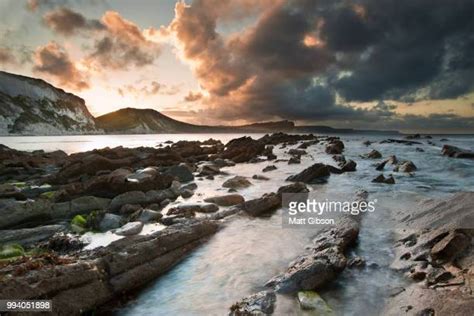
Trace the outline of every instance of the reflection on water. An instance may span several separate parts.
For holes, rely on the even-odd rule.
[[[375,143],[369,147],[361,144],[365,139],[377,142],[387,137],[381,136],[343,135],[346,157],[357,162],[357,172],[331,176],[327,184],[311,186],[313,190],[321,200],[351,199],[358,189],[364,189],[370,192],[370,199],[378,199],[376,211],[364,216],[358,245],[352,253],[366,258],[368,266],[363,269],[345,270],[339,279],[320,293],[339,315],[374,315],[379,311],[390,289],[403,284],[404,280],[388,268],[393,258],[391,246],[394,237],[389,224],[400,210],[407,211],[422,198],[443,196],[455,191],[474,191],[474,161],[444,157],[439,154],[443,143],[436,136],[431,140],[437,145],[429,145],[426,140],[420,140],[424,145],[407,146],[400,144],[385,144]],[[268,279],[284,271],[289,262],[301,253],[317,232],[313,229],[282,229],[281,214],[278,210],[271,218],[255,219],[238,216],[227,221],[224,228],[172,270],[142,291],[136,299],[117,313],[125,315],[220,315],[227,314],[230,305],[243,297],[260,290]],[[243,135],[229,134],[193,134],[187,135],[171,134],[167,135],[145,135],[40,137],[2,137],[0,142],[15,148],[32,150],[39,149],[51,150],[62,149],[69,153],[108,146],[155,146],[168,140],[203,140],[211,137],[224,142]],[[303,156],[301,165],[289,165],[285,162],[274,163],[279,169],[265,174],[271,181],[249,180],[255,185],[239,191],[247,199],[258,197],[265,193],[276,191],[284,183],[287,177],[316,162],[335,164],[330,155],[324,154],[324,146],[317,145],[307,148],[309,155]],[[419,170],[413,175],[395,173],[396,185],[371,184],[372,179],[379,174],[373,165],[375,161],[360,159],[360,155],[368,152],[373,148],[379,150],[384,157],[395,155],[400,159],[412,160]],[[251,176],[259,173],[269,163],[264,162],[255,164],[240,164],[222,169],[229,174],[217,176],[214,180],[195,180],[199,187],[189,202],[200,202],[207,196],[227,193],[222,187],[223,182],[234,175]],[[293,296],[278,296],[276,314],[304,314],[299,308]],[[448,136],[450,144],[469,149],[474,149],[474,139],[470,137],[458,137]],[[279,149],[277,145],[275,152],[279,158],[287,158],[286,149]],[[391,173],[391,166],[386,166],[385,175]],[[425,152],[417,152],[415,147],[422,147]],[[161,227],[149,227],[150,231]]]

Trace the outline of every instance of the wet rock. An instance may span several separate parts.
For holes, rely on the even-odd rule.
[[[168,210],[166,214],[168,216],[174,216],[174,218],[180,217],[191,218],[195,216],[195,212],[193,208],[181,207],[182,208],[177,207],[173,207],[169,209]]]
[[[262,155],[267,157],[267,160],[274,160],[278,157],[273,153],[273,146],[266,146],[263,152],[262,151]]]
[[[189,212],[193,213],[197,212],[202,213],[213,213],[217,211],[218,211],[219,207],[215,204],[211,203],[192,203],[188,204],[181,204],[176,207],[180,212]]]
[[[130,204],[135,204],[139,205],[146,204],[148,200],[148,199],[145,193],[141,191],[131,191],[119,195],[112,199],[112,200],[109,207],[111,210],[115,210],[120,209],[123,205]]]
[[[321,297],[317,292],[313,291],[299,291],[298,294],[298,300],[302,309],[305,310],[312,310],[319,315],[334,315],[334,313],[327,303]]]
[[[276,133],[270,134],[267,134],[258,140],[266,144],[270,144],[275,145],[283,143],[295,143],[299,141],[309,141],[310,143],[315,142],[317,143],[318,141],[316,136],[312,134],[288,134],[280,132]]]
[[[300,156],[305,155],[308,153],[304,150],[300,149],[290,149],[288,152],[289,155],[295,156],[299,157]]]
[[[262,291],[247,297],[236,303],[231,306],[230,311],[230,316],[255,315],[268,315],[273,314],[274,309],[274,305],[276,301],[276,296],[274,292],[268,291]]]
[[[167,174],[177,178],[179,181],[183,183],[188,182],[194,180],[194,176],[193,176],[192,172],[188,166],[184,164],[180,164],[178,165],[169,167],[165,172],[165,174]]]
[[[392,175],[389,175],[386,179],[383,174],[381,174],[372,180],[373,183],[380,183],[391,184],[395,184],[395,180]]]
[[[356,256],[356,257],[350,259],[347,263],[347,267],[350,268],[360,268],[365,266],[366,264],[365,260],[361,257],[360,256]]]
[[[12,198],[18,200],[25,200],[27,199],[26,194],[22,193],[20,189],[12,185],[8,184],[0,184],[0,199],[7,199]]]
[[[351,217],[346,217],[341,219],[335,227],[321,231],[314,243],[309,253],[301,256],[291,263],[289,267],[285,273],[270,280],[266,285],[274,288],[277,292],[286,293],[296,292],[302,290],[313,290],[322,287],[335,278],[346,266],[347,260],[344,254],[347,248],[356,241],[359,231],[359,225],[355,218]]]
[[[219,167],[211,163],[205,163],[198,167],[198,174],[201,176],[213,176],[221,173]]]
[[[325,182],[327,177],[330,175],[330,171],[326,165],[319,163],[317,163],[304,170],[298,174],[291,176],[285,180],[295,182],[314,183],[318,183]]]
[[[331,174],[340,174],[345,173],[340,169],[331,165],[326,165],[328,169]]]
[[[366,140],[368,141],[364,141],[363,144],[366,146],[370,146],[372,143],[373,142]]]
[[[442,148],[442,155],[444,155],[455,158],[459,158],[474,159],[474,152],[464,149],[450,145],[444,145]]]
[[[161,213],[150,209],[145,209],[141,210],[136,218],[136,220],[144,223],[155,222],[162,218],[163,216]]]
[[[384,161],[377,164],[375,169],[378,171],[380,171],[384,170],[386,163],[387,165],[387,160]]]
[[[341,169],[344,172],[352,172],[356,171],[357,163],[355,161],[351,160],[350,160],[345,163],[344,164]]]
[[[380,142],[381,144],[388,143],[395,143],[402,144],[410,146],[413,145],[417,145],[422,144],[422,143],[415,141],[406,140],[394,139],[388,139]]]
[[[255,140],[250,137],[245,136],[240,138],[234,139],[229,142],[225,145],[225,151],[221,154],[221,158],[225,159],[229,159],[236,163],[247,162],[256,157],[262,154],[265,148],[265,144],[259,140]]]
[[[185,224],[176,224],[149,235],[136,235],[121,239],[87,254],[81,260],[70,262],[66,264],[62,263],[44,265],[32,270],[20,265],[18,269],[25,272],[17,275],[8,275],[2,274],[2,285],[0,289],[0,297],[14,297],[18,299],[40,299],[46,297],[52,300],[55,313],[59,315],[75,315],[80,311],[87,311],[94,310],[113,299],[132,292],[150,282],[169,270],[184,258],[194,249],[206,241],[208,237],[215,233],[218,227],[215,222],[205,221],[196,221]],[[40,286],[31,280],[43,280]]]
[[[105,214],[100,223],[99,226],[100,231],[105,232],[110,230],[115,229],[120,227],[122,223],[122,217],[118,215],[108,213],[106,214]]]
[[[210,197],[203,200],[206,202],[216,204],[220,206],[231,206],[239,204],[244,202],[245,201],[242,195],[236,194],[230,194],[226,195]]]
[[[280,187],[277,192],[280,195],[287,193],[307,193],[310,191],[309,190],[305,184],[301,182],[298,182]]]
[[[332,155],[342,154],[342,153],[344,149],[344,143],[341,141],[337,139],[334,139],[330,140],[329,144],[326,145],[325,152]]]
[[[0,245],[4,244],[15,243],[22,245],[23,247],[27,247],[43,241],[48,239],[57,233],[66,229],[63,225],[46,225],[32,228],[28,228],[11,230],[0,230]]]
[[[193,196],[194,195],[194,191],[185,189],[180,191],[180,195],[185,199],[187,199]]]
[[[375,150],[373,150],[367,154],[366,153],[363,157],[365,158],[372,159],[377,159],[382,158],[382,156],[380,152],[374,149]]]
[[[213,164],[218,167],[220,168],[232,166],[235,166],[235,162],[232,161],[228,159],[216,158],[218,159],[213,160]]]
[[[193,183],[186,184],[180,187],[182,188],[179,189],[184,190],[189,190],[193,191],[197,189],[198,187],[196,183],[192,182]]]
[[[395,155],[391,155],[391,157],[390,155],[386,161],[386,163],[394,165],[398,164],[398,160],[396,156]]]
[[[274,165],[269,165],[262,169],[262,172],[269,172],[277,169],[278,168]]]
[[[396,166],[394,169],[395,172],[404,172],[409,173],[417,170],[417,168],[415,165],[412,161],[406,161]]]
[[[140,182],[144,181],[148,179],[152,179],[160,174],[157,168],[155,167],[148,167],[146,168],[137,170],[135,173],[127,174],[127,178],[126,179],[130,182]],[[118,169],[121,170],[125,170],[123,169]]]
[[[300,158],[296,157],[291,157],[288,162],[288,164],[300,164],[301,162]]]
[[[266,181],[270,180],[271,179],[262,175],[254,175],[253,174],[252,179]]]
[[[123,215],[133,214],[134,213],[138,211],[142,208],[141,205],[137,204],[124,204],[120,209],[119,213]]]
[[[252,184],[247,178],[240,176],[236,176],[234,177],[229,179],[224,182],[222,186],[226,188],[231,188],[236,189],[245,188],[251,186]]]
[[[142,222],[138,221],[136,222],[130,222],[115,230],[114,233],[121,236],[128,236],[135,235],[139,234],[142,230],[144,225]]]
[[[424,149],[423,149],[419,147],[418,147],[414,149],[418,152],[424,152]]]
[[[66,254],[80,250],[84,247],[84,243],[77,237],[73,236],[69,234],[62,233],[58,233],[49,238],[46,242],[39,245],[39,249],[45,249],[53,251],[62,254]]]
[[[275,210],[281,206],[281,199],[279,195],[274,193],[268,193],[270,194],[265,194],[260,198],[249,200],[244,202],[241,206],[242,210],[244,210],[248,215],[256,217],[261,216],[269,213]]]

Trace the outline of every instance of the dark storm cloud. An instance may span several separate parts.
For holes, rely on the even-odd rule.
[[[55,10],[49,12],[45,14],[43,18],[43,22],[49,27],[56,32],[68,36],[73,35],[80,31],[99,30],[104,30],[105,26],[98,20],[86,19],[83,15],[65,7],[62,7]]]
[[[260,119],[277,117],[310,120],[373,120],[377,115],[387,117],[396,116],[390,108],[382,108],[380,104],[370,110],[354,109],[343,104],[349,101],[364,101],[395,100],[409,102],[431,99],[450,99],[459,97],[474,90],[474,59],[473,55],[474,1],[415,0],[406,2],[392,0],[288,1],[274,1],[261,8],[255,25],[226,37],[218,31],[218,22],[224,20],[229,1],[221,1],[218,6],[215,1],[198,0],[189,5],[177,3],[175,18],[169,27],[182,46],[183,55],[195,66],[195,73],[202,87],[211,94],[206,99],[210,114],[222,119]],[[451,117],[442,121],[448,124],[456,118]]]

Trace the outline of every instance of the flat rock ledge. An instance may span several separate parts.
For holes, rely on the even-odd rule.
[[[114,242],[107,246],[84,254],[82,258],[71,264],[50,266],[28,271],[20,276],[0,271],[1,284],[0,293],[1,298],[13,297],[17,299],[52,299],[54,308],[54,314],[65,315],[78,315],[83,312],[92,310],[120,297],[124,294],[140,287],[153,280],[171,268],[192,250],[201,244],[217,231],[219,225],[212,221],[191,221],[185,224],[177,224],[152,234],[131,236]]]

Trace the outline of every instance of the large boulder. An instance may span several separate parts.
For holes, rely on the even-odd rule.
[[[304,170],[298,174],[291,176],[286,179],[287,181],[298,182],[302,182],[311,184],[312,183],[320,183],[325,181],[330,174],[328,167],[325,164],[317,163]]]
[[[342,154],[342,153],[344,149],[344,143],[341,141],[337,139],[333,139],[327,144],[325,150],[327,154],[335,155]]]
[[[121,227],[122,222],[122,218],[121,216],[109,213],[106,213],[100,222],[99,227],[100,231],[104,232],[110,230],[115,229]]]
[[[110,209],[113,210],[117,210],[121,208],[123,206],[129,204],[135,204],[140,205],[145,204],[149,201],[145,193],[141,191],[131,191],[119,195],[112,199],[111,203],[110,204]]]
[[[378,151],[374,149],[370,152],[362,156],[365,158],[370,159],[377,159],[382,158],[382,154]]]
[[[255,140],[250,137],[245,136],[240,138],[234,139],[229,142],[225,145],[225,149],[220,158],[229,159],[236,163],[248,162],[254,158],[262,154],[265,149],[265,144],[259,140]]]

